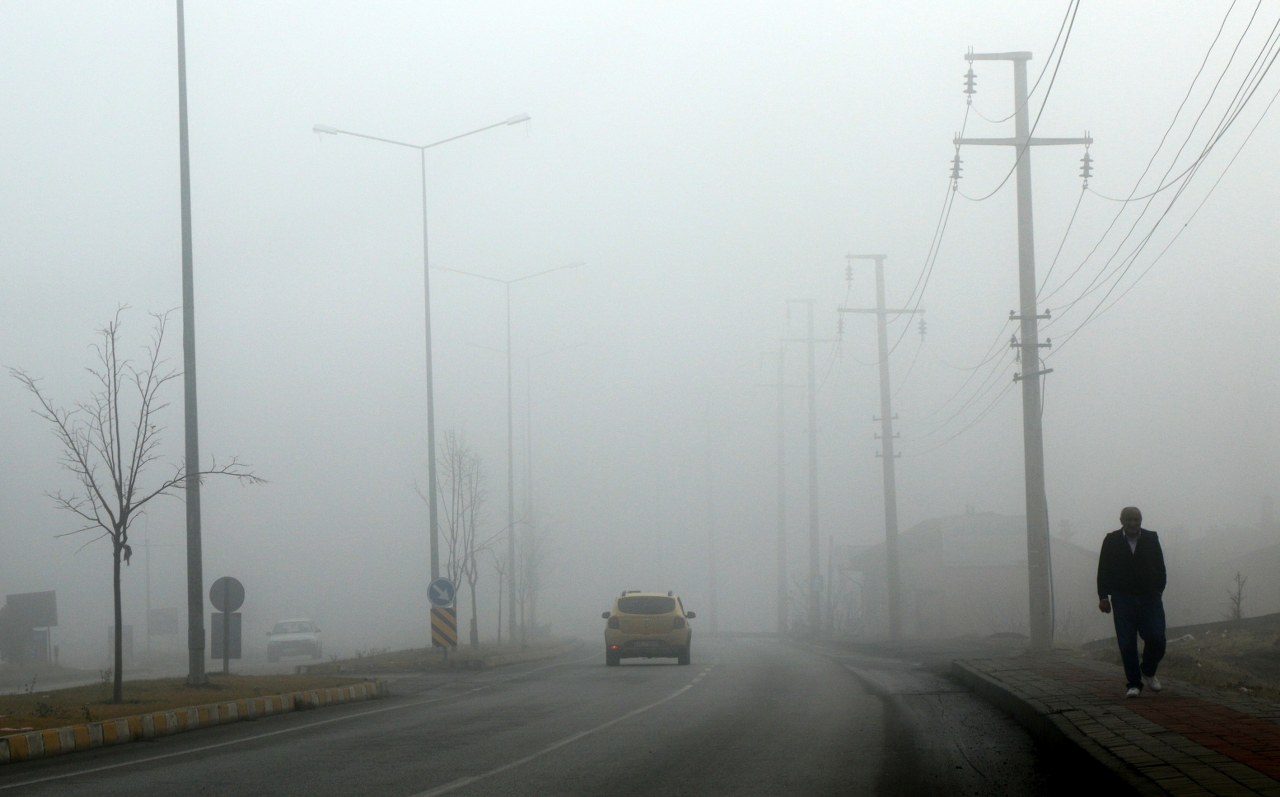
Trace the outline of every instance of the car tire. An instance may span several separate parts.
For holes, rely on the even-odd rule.
[[[691,661],[691,645],[685,647],[678,653],[677,660],[679,665],[689,665]]]
[[[605,660],[607,666],[619,666],[621,658],[619,654],[610,651],[606,651]]]

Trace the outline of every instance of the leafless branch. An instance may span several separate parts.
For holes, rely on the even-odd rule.
[[[167,365],[163,355],[167,322],[172,312],[151,315],[155,322],[149,342],[138,364],[121,353],[121,322],[126,306],[120,305],[109,323],[98,331],[98,341],[91,347],[97,362],[86,369],[95,385],[88,399],[76,402],[71,409],[58,408],[36,379],[22,368],[9,368],[10,373],[37,399],[33,413],[51,425],[60,445],[60,464],[73,476],[79,491],[49,494],[56,504],[74,515],[83,525],[55,536],[66,536],[100,530],[84,547],[106,536],[112,543],[113,585],[116,635],[114,700],[119,701],[122,682],[120,564],[128,561],[130,524],[149,502],[160,496],[173,496],[193,478],[199,480],[210,475],[232,476],[243,484],[257,484],[265,481],[236,458],[220,464],[215,458],[207,469],[188,470],[187,462],[174,467],[167,477],[154,481],[153,471],[162,459],[160,413],[170,405],[163,399],[163,390],[181,374]]]

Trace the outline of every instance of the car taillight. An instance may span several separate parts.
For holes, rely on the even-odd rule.
[[[686,625],[686,621],[685,617],[681,616],[675,616],[673,622],[673,627],[676,629],[683,629]]]
[[[607,627],[611,629],[620,629],[620,620],[617,616],[613,616],[608,619]]]

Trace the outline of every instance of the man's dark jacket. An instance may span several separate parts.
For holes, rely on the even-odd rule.
[[[1114,594],[1143,595],[1160,595],[1166,587],[1166,570],[1161,546],[1156,532],[1142,529],[1135,548],[1131,553],[1123,528],[1105,535],[1100,553],[1097,575],[1097,590],[1100,598]]]

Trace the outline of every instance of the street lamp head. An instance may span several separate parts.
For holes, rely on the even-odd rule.
[[[334,135],[339,133],[339,129],[326,125],[317,124],[313,126],[313,131],[317,133],[329,134]]]
[[[525,122],[530,121],[530,116],[526,113],[522,113],[506,120],[505,124],[509,126]]]

